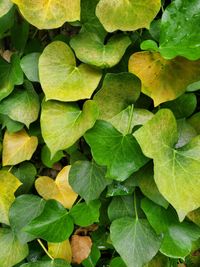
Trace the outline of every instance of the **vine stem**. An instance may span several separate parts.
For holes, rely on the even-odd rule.
[[[133,113],[134,107],[135,106],[131,105],[130,117],[129,118],[128,125],[127,129],[126,134],[130,134],[132,129],[131,130],[131,125],[133,117]]]
[[[54,259],[48,251],[40,239],[37,239],[38,242],[47,255],[51,260],[55,260]]]
[[[138,220],[138,216],[137,207],[136,194],[135,190],[134,193],[134,206],[135,212],[136,220]]]

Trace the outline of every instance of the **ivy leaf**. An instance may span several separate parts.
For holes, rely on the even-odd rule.
[[[141,149],[136,140],[131,134],[123,135],[119,132],[109,123],[105,121],[97,121],[93,128],[87,132],[84,136],[86,142],[90,145],[94,159],[99,165],[107,166],[107,170],[106,177],[120,181],[126,180],[132,173],[136,171],[144,165],[148,160],[142,153]]]
[[[115,259],[114,257],[110,263],[110,267],[127,267],[127,265],[125,265],[124,261],[120,258],[122,257],[115,257]]]
[[[161,243],[161,239],[156,234],[146,219],[136,219],[129,217],[125,217],[116,220],[112,222],[110,230],[111,232],[111,239],[115,248],[122,258],[125,263],[131,267],[141,267],[148,262],[155,256],[159,249]]]
[[[32,2],[28,2],[25,0],[12,0],[12,2],[16,4],[22,14],[29,23],[33,25],[39,29],[51,29],[60,27],[67,21],[75,21],[80,19],[80,0],[72,0],[74,1],[68,0],[64,1],[64,2],[60,0],[58,1],[48,1],[46,2],[42,1]]]
[[[105,179],[105,172],[106,172],[105,168],[98,166],[95,162],[83,161],[76,161],[72,166],[69,173],[69,182],[75,192],[76,192],[88,203],[93,200],[98,199],[100,195],[108,184],[110,184],[110,181]]]
[[[8,132],[11,133],[17,132],[23,129],[24,126],[25,125],[19,122],[11,120],[10,117],[6,115],[0,114],[0,122],[2,125],[2,129],[6,127]]]
[[[46,261],[48,260],[33,262],[26,263],[20,266],[21,267],[71,267],[71,265],[67,262],[65,260],[59,259],[54,259],[56,260]]]
[[[27,81],[25,84],[25,88],[22,90],[17,89],[9,96],[1,102],[0,109],[0,113],[9,116],[12,120],[20,122],[24,124],[29,128],[30,123],[34,122],[38,118],[40,107],[39,98],[32,85],[32,84]]]
[[[118,34],[111,37],[105,45],[103,40],[96,34],[84,31],[71,39],[70,44],[75,52],[78,59],[83,62],[87,64],[93,65],[102,68],[110,68],[114,66],[119,63],[125,52],[127,48],[131,43],[131,41],[129,37],[123,34]]]
[[[9,228],[0,228],[0,251],[1,249],[0,266],[3,267],[12,267],[16,264],[20,262],[25,258],[28,256],[28,245],[26,244],[21,244],[13,233]]]
[[[188,119],[187,120],[188,123],[194,128],[198,135],[200,134],[200,112],[198,112],[196,113]]]
[[[193,222],[200,227],[200,208],[197,209],[187,214],[187,217]]]
[[[200,197],[198,189],[200,185],[200,175],[199,171],[200,167],[200,158],[199,145],[200,135],[194,138],[185,146],[178,149],[173,149],[178,140],[177,125],[173,114],[170,110],[164,109],[158,112],[155,116],[134,134],[141,147],[144,154],[154,160],[154,178],[160,192],[166,199],[177,211],[180,221],[182,221],[188,212],[192,211],[200,206]]]
[[[51,153],[49,149],[46,145],[44,145],[41,150],[41,159],[43,164],[49,168],[52,168],[54,164],[61,160],[65,156],[63,152],[64,151],[59,151],[55,154],[53,158],[51,158]]]
[[[54,200],[48,200],[46,203],[42,212],[39,216],[34,219],[23,228],[23,231],[27,232],[35,236],[43,239],[49,242],[61,242],[69,238],[73,230],[73,222],[72,218],[68,215],[68,213],[62,205],[58,202]]]
[[[158,13],[161,6],[160,0],[138,0],[137,2],[133,0],[128,1],[112,0],[100,0],[97,6],[96,10],[96,14],[100,21],[108,32],[112,32],[116,30],[129,31],[134,31],[140,28],[149,28],[151,22]],[[124,19],[124,14],[126,14],[126,19]]]
[[[39,70],[38,68],[40,53],[31,53],[27,55],[26,55],[21,59],[20,64],[21,67],[24,73],[28,79],[29,80],[33,82],[39,82]]]
[[[14,193],[21,184],[21,182],[13,175],[9,172],[1,170],[0,173],[0,222],[5,224],[9,225],[9,221],[8,214],[10,208],[15,199]]]
[[[68,182],[68,176],[70,168],[70,166],[66,166],[59,172],[55,180],[55,181],[52,179],[46,176],[40,176],[35,182],[35,186],[38,193],[40,195],[45,199],[47,200],[52,199],[54,199],[61,203],[64,207],[70,209],[76,200],[78,195],[72,189]]]
[[[51,152],[51,156],[53,157],[57,151],[66,149],[74,144],[88,129],[92,128],[99,114],[97,106],[95,102],[91,100],[89,100],[84,103],[82,112],[79,108],[77,104],[71,103],[64,103],[53,101],[44,102],[42,105],[41,121],[41,125],[42,135],[44,140]]]
[[[39,60],[39,75],[42,88],[46,96],[47,100],[53,99],[63,101],[76,101],[82,99],[86,99],[90,98],[92,94],[97,87],[101,78],[101,71],[93,68],[86,64],[82,64],[76,67],[76,62],[75,57],[71,49],[68,45],[63,42],[59,41],[54,41],[45,48]]]
[[[169,5],[168,5],[163,14],[161,23],[160,45],[159,49],[163,57],[168,58],[166,59],[171,59],[177,56],[182,56],[187,58],[190,60],[196,60],[200,58],[200,49],[199,45],[200,39],[198,28],[199,27],[195,27],[200,23],[200,15],[199,17],[200,7],[198,0],[191,1],[187,0],[188,1],[175,0]]]
[[[29,136],[24,129],[20,131],[15,133],[9,133],[6,131],[4,136],[3,143],[3,166],[11,165],[15,165],[26,160],[30,160],[37,147],[38,143],[38,141],[37,137],[33,136]]]
[[[0,3],[0,17],[1,17],[8,13],[8,12],[12,7],[13,5],[11,1],[9,0],[2,0]]]
[[[66,240],[60,243],[48,243],[48,251],[51,256],[56,259],[57,258],[66,260],[67,262],[71,262],[72,260],[72,253],[71,246],[69,240]]]
[[[142,82],[142,92],[152,98],[156,107],[161,103],[175,99],[185,92],[188,85],[194,82],[199,81],[200,75],[200,61],[190,61],[184,58],[178,57],[172,60],[167,60],[161,57],[160,53],[154,52],[137,52],[132,55],[129,61],[129,71],[139,77]]]
[[[6,97],[13,91],[14,87],[14,85],[21,85],[23,82],[23,72],[20,66],[20,60],[18,55],[14,54],[11,58],[11,62],[10,63],[5,60],[1,57],[0,58],[0,70],[1,68],[0,77],[0,100],[4,99]]]
[[[34,195],[28,194],[30,195],[22,195],[16,198],[11,207],[9,211],[9,218],[11,227],[13,231],[18,238],[21,243],[24,244],[31,241],[35,239],[36,238],[32,235],[27,233],[22,230],[25,226],[35,218],[39,216],[43,210],[44,209],[45,201],[39,197]]]
[[[177,124],[178,134],[178,141],[176,145],[175,144],[175,148],[177,148],[181,147],[185,145],[194,138],[197,134],[194,128],[184,119],[179,119],[181,120],[177,120]]]

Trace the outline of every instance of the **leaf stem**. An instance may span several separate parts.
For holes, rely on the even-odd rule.
[[[132,103],[131,108],[130,115],[128,123],[128,125],[127,129],[126,134],[130,134],[132,129],[131,130],[131,125],[133,117],[133,113],[134,107]]]
[[[51,260],[55,260],[54,259],[50,254],[40,239],[37,239],[38,242],[47,255]]]
[[[136,220],[138,220],[138,216],[137,207],[136,195],[136,191],[134,191],[134,206],[135,212]]]

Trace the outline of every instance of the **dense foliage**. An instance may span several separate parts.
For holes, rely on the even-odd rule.
[[[41,0],[0,0],[0,112],[2,161],[0,175],[0,267],[68,267],[72,266],[95,267],[200,267],[200,107],[199,103],[200,75],[200,0]]]

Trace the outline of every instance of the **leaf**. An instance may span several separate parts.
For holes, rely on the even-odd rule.
[[[161,240],[156,234],[151,227],[146,219],[136,219],[128,217],[124,217],[116,220],[112,222],[110,230],[111,234],[111,239],[115,248],[120,255],[127,266],[132,267],[141,267],[148,262],[155,256],[159,249],[161,242]]]
[[[138,78],[133,75],[129,73],[118,73],[116,74],[110,73],[105,76],[102,87],[99,91],[95,94],[94,99],[98,106],[100,111],[99,119],[106,120],[110,119],[126,108],[130,105],[136,102],[139,97],[140,92],[141,84]],[[109,104],[112,98],[112,105]]]
[[[91,251],[91,252],[87,259],[85,259],[82,263],[83,266],[86,267],[92,267],[96,266],[97,263],[101,256],[101,254],[97,246],[93,245]]]
[[[70,215],[73,219],[75,224],[80,226],[85,227],[90,225],[96,222],[99,222],[100,211],[99,211],[101,204],[99,200],[95,200],[86,204],[85,202],[77,204],[73,207],[72,208],[69,213]]]
[[[51,153],[49,149],[46,145],[44,145],[41,150],[41,158],[42,162],[46,167],[51,168],[52,168],[54,164],[61,160],[65,156],[63,152],[64,151],[59,151],[55,154],[53,158],[51,158]]]
[[[83,236],[73,235],[71,240],[72,256],[73,263],[75,263],[79,264],[89,256],[90,252],[91,252],[92,242],[91,238],[87,236]]]
[[[27,244],[23,245],[18,241],[16,237],[13,233],[9,228],[0,228],[0,251],[1,249],[0,266],[3,267],[12,267],[16,264],[22,261],[28,254],[28,246]]]
[[[23,74],[22,70],[20,66],[20,60],[18,55],[14,54],[11,58],[11,62],[10,63],[5,60],[1,57],[0,58],[0,70],[1,68],[0,77],[0,100],[4,99],[6,97],[13,91],[14,87],[14,85],[21,85],[23,82]]]
[[[185,145],[194,138],[197,134],[194,128],[184,119],[179,119],[181,120],[177,120],[177,124],[178,134],[179,135],[177,145],[176,143],[175,148],[177,148],[181,147]]]
[[[11,9],[13,4],[12,3],[10,0],[2,0],[0,3],[0,17],[1,17],[8,13],[10,9]]]
[[[60,0],[56,1],[40,1],[28,2],[25,0],[12,0],[12,2],[16,4],[22,14],[29,23],[33,25],[39,29],[51,29],[60,27],[67,21],[75,21],[80,19],[80,0],[65,0],[64,2]]]
[[[43,210],[41,214],[30,222],[28,225],[23,228],[23,231],[27,232],[35,236],[43,239],[49,242],[58,243],[56,242],[61,242],[69,238],[73,230],[73,222],[67,211],[65,209],[60,203],[54,200],[48,200],[45,205]]]
[[[187,217],[193,222],[200,227],[200,208],[197,209],[187,214]]]
[[[186,91],[188,85],[199,80],[200,74],[199,68],[200,66],[200,61],[190,61],[186,59],[179,57],[172,60],[167,60],[161,57],[160,53],[154,52],[138,52],[133,54],[130,58],[129,63],[129,71],[139,77],[142,82],[142,92],[152,98],[156,107],[161,103],[175,99],[181,95]]]
[[[40,195],[45,199],[47,200],[52,199],[54,199],[61,203],[64,207],[70,209],[76,200],[78,195],[72,189],[68,182],[68,178],[70,167],[71,166],[66,166],[59,172],[55,180],[55,181],[52,179],[46,176],[40,176],[35,182],[35,186],[38,193]]]
[[[11,29],[13,25],[15,20],[14,21],[15,17],[15,7],[12,7],[4,16],[0,17],[0,22],[1,26],[0,31],[0,38],[3,38],[5,33],[10,29]]]
[[[98,166],[95,162],[83,161],[76,161],[72,166],[69,173],[69,183],[72,187],[75,192],[76,192],[88,203],[93,200],[98,199],[100,195],[108,184],[111,182],[105,178],[105,172],[106,172],[105,168]]]
[[[32,85],[32,84],[27,81],[25,84],[25,88],[22,90],[17,89],[9,96],[1,102],[0,109],[0,113],[9,116],[12,120],[20,122],[24,124],[29,128],[30,123],[31,123],[37,120],[39,114],[40,106],[39,98]]]
[[[2,125],[2,129],[6,127],[8,132],[11,133],[17,132],[23,129],[24,125],[25,124],[19,123],[21,122],[14,121],[9,117],[6,115],[0,114],[0,122]]]
[[[138,0],[137,2],[133,0],[128,1],[112,0],[100,0],[97,6],[96,10],[96,14],[100,21],[108,32],[112,32],[116,30],[127,31],[134,31],[140,28],[149,28],[151,22],[158,13],[161,6],[160,0],[148,1],[150,0]],[[124,18],[124,14],[126,14],[125,20]]]
[[[155,116],[134,134],[144,153],[147,157],[153,158],[154,162],[154,178],[160,192],[164,197],[177,211],[180,221],[182,221],[186,215],[186,214],[200,206],[200,196],[198,190],[198,186],[200,185],[199,172],[200,163],[199,140],[199,136],[194,138],[185,146],[176,150],[174,147],[178,140],[177,125],[172,112],[166,109],[161,109]]]
[[[38,143],[37,137],[33,136],[29,136],[24,129],[16,133],[9,133],[6,131],[4,136],[3,143],[3,166],[11,165],[15,165],[26,160],[30,160],[37,147]]]
[[[129,37],[123,34],[117,34],[111,37],[105,45],[104,40],[99,37],[96,33],[84,31],[73,37],[70,41],[71,46],[75,52],[78,59],[83,62],[87,64],[96,66],[102,68],[110,68],[114,66],[119,63],[125,52],[127,48],[131,43],[131,41]]]
[[[29,194],[30,195],[22,195],[16,198],[11,207],[9,211],[9,218],[11,227],[13,231],[18,238],[21,243],[24,244],[31,241],[35,239],[35,237],[34,236],[23,231],[23,228],[35,218],[39,216],[43,210],[45,205],[45,201],[39,197],[38,196]]]
[[[28,79],[29,80],[33,82],[39,82],[39,71],[38,67],[39,61],[40,53],[31,53],[27,55],[26,55],[21,59],[20,64],[21,67],[24,73]]]
[[[76,67],[76,62],[75,57],[71,49],[68,45],[63,42],[59,41],[55,41],[48,45],[44,50],[39,60],[39,75],[42,88],[45,94],[47,100],[53,99],[63,101],[77,101],[77,100],[90,98],[92,94],[97,87],[101,78],[101,71],[93,68],[85,64],[82,64]]]
[[[17,189],[21,184],[21,182],[13,175],[10,172],[2,170],[0,172],[0,222],[5,224],[9,225],[9,222],[8,213],[12,203],[14,202],[15,198],[14,194]]]
[[[99,165],[107,166],[107,170],[106,177],[114,179],[119,181],[123,181],[127,179],[132,173],[136,171],[144,165],[148,160],[143,154],[136,140],[131,134],[123,135],[119,132],[109,123],[105,121],[97,121],[93,128],[87,132],[84,136],[86,142],[90,145],[94,159]]]
[[[71,265],[67,262],[65,260],[59,259],[54,259],[56,260],[46,261],[48,260],[42,261],[32,262],[26,263],[20,266],[21,267],[71,267]]]
[[[149,263],[144,266],[145,267],[166,267],[170,266],[170,259],[166,257],[160,253],[158,253]]]
[[[114,257],[110,263],[110,267],[127,267],[127,265],[125,265],[125,264],[121,258],[119,257],[115,257],[115,259]]]
[[[90,100],[85,102],[83,106],[82,112],[77,105],[73,103],[64,103],[53,101],[44,102],[42,105],[41,121],[41,125],[42,135],[44,140],[51,152],[51,156],[53,157],[57,151],[66,149],[74,144],[88,129],[92,128],[99,114],[97,106],[95,102]]]
[[[69,240],[66,240],[60,243],[48,243],[48,251],[51,256],[56,259],[56,258],[63,259],[70,263],[72,260],[72,253],[71,246]]]
[[[197,25],[200,23],[200,19],[199,14],[200,10],[199,1],[197,0],[192,1],[187,0],[187,1],[176,0],[171,3],[165,10],[162,16],[161,25],[160,45],[159,49],[163,57],[169,59],[173,58],[177,56],[182,56],[187,58],[190,60],[197,60],[200,56],[200,49],[199,44],[200,40],[199,33]]]
[[[199,136],[200,132],[200,112],[198,112],[196,113],[187,120],[187,121],[196,131]]]

